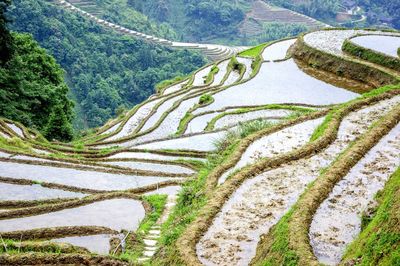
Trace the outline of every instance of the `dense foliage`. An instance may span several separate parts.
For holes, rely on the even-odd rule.
[[[329,19],[335,17],[337,12],[338,12],[341,1],[339,0],[310,0],[298,1],[276,0],[271,0],[270,2],[276,5],[284,7],[298,12],[312,17],[321,20]]]
[[[128,4],[132,7],[159,22],[166,22],[173,26],[179,34],[180,37],[190,41],[204,41],[214,39],[233,39],[239,35],[239,25],[245,17],[246,8],[249,8],[248,1],[239,1],[221,0],[217,1],[207,0],[151,0],[147,1],[139,0],[128,0]]]
[[[51,56],[34,41],[30,35],[14,33],[11,35],[12,41],[12,54],[10,58],[0,69],[0,116],[21,122],[27,126],[37,128],[49,139],[67,140],[71,140],[73,134],[71,125],[73,106],[72,102],[67,98],[68,88],[64,81],[64,72]]]
[[[374,15],[369,15],[368,18],[369,23],[374,23],[380,18],[389,18],[393,19],[393,26],[400,30],[400,1],[390,0],[357,0],[358,4],[364,8],[365,8],[367,12],[371,13]]]
[[[289,37],[296,36],[303,32],[306,32],[308,29],[306,25],[297,23],[283,23],[276,22],[272,23],[263,23],[263,29],[262,33],[258,35],[253,37],[249,40],[249,44],[254,45],[270,41],[277,40]]]
[[[7,20],[5,16],[5,13],[7,8],[10,3],[10,0],[0,0],[0,65],[2,65],[9,60],[12,52],[12,40],[11,35],[8,30],[6,26]]]
[[[166,48],[153,46],[142,41],[122,36],[104,29],[92,22],[73,13],[63,10],[48,2],[36,0],[14,0],[14,7],[10,13],[13,20],[12,29],[31,33],[38,42],[50,52],[67,72],[67,79],[72,91],[72,97],[76,101],[78,114],[81,122],[78,127],[91,127],[98,126],[115,115],[117,109],[128,108],[144,100],[154,92],[154,85],[162,80],[188,73],[204,64],[204,59],[199,55],[191,52],[170,50]],[[148,21],[142,20],[143,16],[125,11],[121,11],[122,16],[118,17],[117,2],[103,15],[111,20],[125,24],[131,24],[130,28],[136,29],[161,35],[165,35]],[[170,34],[170,31],[166,30],[166,34]]]

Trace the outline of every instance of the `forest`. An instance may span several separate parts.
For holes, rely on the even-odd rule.
[[[29,34],[11,33],[7,28],[4,12],[7,5],[2,5],[0,16],[0,39],[1,47],[0,70],[0,116],[15,120],[21,122],[25,125],[36,129],[40,131],[49,139],[66,140],[71,140],[73,136],[73,132],[71,124],[73,117],[73,102],[67,98],[68,91],[68,87],[64,81],[64,72],[61,67],[57,64],[54,58],[46,53]]]
[[[154,93],[155,84],[163,80],[189,73],[205,63],[201,55],[184,50],[178,51],[151,45],[139,40],[128,38],[106,30],[86,19],[69,12],[62,10],[54,5],[44,1],[34,0],[15,0],[8,16],[11,21],[10,28],[15,31],[30,33],[39,44],[50,52],[66,72],[66,81],[71,89],[69,97],[76,102],[76,117],[74,125],[77,129],[99,126],[119,112],[132,107]],[[116,7],[112,6],[105,16],[114,19],[124,20],[126,18],[125,24],[141,21],[141,23],[131,24],[143,31],[149,31],[161,35],[171,34],[171,30],[158,28],[138,14],[117,17]]]

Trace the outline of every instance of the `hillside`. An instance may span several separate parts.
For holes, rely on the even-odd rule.
[[[188,74],[205,63],[205,59],[197,53],[183,50],[172,50],[161,46],[153,45],[137,39],[127,38],[93,23],[87,18],[64,9],[55,3],[37,0],[15,0],[12,7],[8,13],[8,17],[12,21],[10,28],[15,31],[29,33],[53,56],[66,72],[67,83],[71,89],[70,99],[75,100],[77,117],[75,127],[80,129],[99,126],[122,111],[130,108],[153,94],[157,83],[163,80]],[[104,14],[112,18],[116,17],[121,24],[135,25],[135,29],[145,31],[163,37],[170,37],[174,35],[172,30],[158,27],[146,20],[144,16],[137,13],[128,12],[118,17],[114,12],[110,11]]]
[[[204,66],[185,78],[162,87],[154,94],[125,113],[109,121],[94,132],[70,143],[49,142],[38,132],[20,123],[6,119],[0,119],[0,231],[2,244],[0,258],[0,265],[52,264],[121,265],[310,265],[326,264],[331,265],[395,265],[399,260],[398,200],[400,155],[400,33],[391,31],[329,29],[310,32],[295,38],[269,42]]]

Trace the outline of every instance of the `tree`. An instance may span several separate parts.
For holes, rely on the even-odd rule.
[[[5,15],[6,12],[8,7],[11,3],[11,1],[9,0],[0,0],[0,64],[3,65],[9,60],[12,54],[12,37],[10,33],[7,28],[6,24],[8,21]]]
[[[71,125],[66,114],[66,110],[63,109],[66,107],[64,107],[60,104],[54,107],[50,115],[48,122],[44,131],[45,135],[46,138],[50,140],[71,141],[73,137],[73,130]]]
[[[63,126],[57,126],[64,131],[58,135],[55,129],[51,129],[51,137],[61,140],[68,140],[72,137],[72,133],[64,129],[70,127],[73,116],[73,103],[69,100],[67,96],[69,89],[64,81],[64,72],[51,56],[33,40],[30,35],[24,34],[12,33],[14,51],[11,58],[4,66],[0,66],[0,116],[8,118],[22,123],[27,126],[35,128],[45,134],[50,125],[51,114],[56,113],[62,118]]]

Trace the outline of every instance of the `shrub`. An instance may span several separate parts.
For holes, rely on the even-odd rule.
[[[198,104],[203,105],[210,103],[214,100],[212,96],[208,94],[204,94],[200,97],[199,102],[200,103]]]

